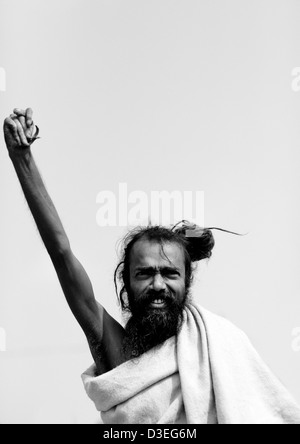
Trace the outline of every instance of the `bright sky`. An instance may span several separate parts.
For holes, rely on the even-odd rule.
[[[250,234],[242,239],[217,232],[214,255],[210,262],[199,267],[194,291],[195,299],[207,308],[230,319],[247,333],[266,362],[300,402],[300,353],[292,349],[293,332],[300,324],[300,245],[299,128],[300,94],[292,89],[292,70],[300,65],[300,3],[296,0],[150,0],[48,0],[0,0],[0,66],[6,72],[6,92],[0,91],[0,116],[2,120],[16,107],[32,107],[43,138],[34,144],[34,154],[48,189],[59,211],[75,252],[86,268],[92,280],[97,298],[112,314],[120,319],[111,275],[117,262],[116,244],[127,231],[124,227],[99,227],[96,218],[99,207],[96,196],[104,190],[113,192],[118,198],[119,183],[127,183],[128,192],[177,191],[205,192],[205,224]],[[54,422],[89,423],[97,421],[97,413],[83,391],[80,375],[91,362],[84,337],[68,309],[50,262],[41,243],[2,142],[0,156],[1,245],[0,258],[1,273],[0,326],[7,333],[7,352],[0,352],[0,423]]]

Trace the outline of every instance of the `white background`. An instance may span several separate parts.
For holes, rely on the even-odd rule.
[[[100,228],[96,223],[96,196],[103,189],[117,192],[119,182],[127,182],[129,191],[174,190],[205,191],[205,224],[250,233],[243,238],[217,233],[213,259],[199,267],[194,292],[195,299],[207,308],[230,319],[247,333],[266,362],[300,403],[300,353],[292,349],[292,331],[300,325],[299,139],[300,94],[292,90],[292,69],[300,65],[300,3],[296,0],[36,0],[0,0],[0,63],[7,75],[6,92],[0,92],[1,121],[16,107],[33,107],[42,138],[34,144],[34,155],[70,238],[73,249],[86,268],[93,282],[96,296],[114,316],[120,319],[112,277],[117,260],[116,243],[127,231],[123,228]],[[95,423],[99,416],[84,392],[80,375],[92,361],[84,337],[68,309],[50,262],[37,233],[2,141],[0,155],[1,248],[0,253],[1,286],[0,305],[0,327],[6,329],[8,351],[0,353],[0,423]]]

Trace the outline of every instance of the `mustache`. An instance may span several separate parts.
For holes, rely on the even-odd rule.
[[[143,294],[141,294],[138,303],[141,304],[145,304],[150,303],[157,299],[161,299],[165,301],[166,302],[174,302],[175,298],[170,291],[165,290],[159,291],[152,290],[148,290]]]
[[[138,316],[139,317],[146,315],[155,310],[151,305],[155,300],[160,299],[164,302],[166,308],[158,310],[167,310],[172,312],[176,311],[183,306],[184,301],[178,301],[176,297],[172,292],[167,290],[157,291],[148,289],[144,293],[140,294],[138,298],[131,300],[130,307],[130,312],[134,317]]]

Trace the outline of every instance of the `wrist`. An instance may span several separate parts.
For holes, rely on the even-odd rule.
[[[9,151],[9,156],[12,162],[15,163],[23,163],[21,162],[29,163],[32,157],[32,153],[30,148],[26,148],[28,149],[21,149],[17,150]]]

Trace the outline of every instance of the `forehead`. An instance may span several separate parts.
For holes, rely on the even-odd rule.
[[[180,269],[185,268],[184,257],[184,253],[182,247],[176,243],[170,242],[163,243],[163,248],[158,242],[142,239],[137,242],[133,247],[131,254],[131,266],[135,268],[142,267],[168,267],[173,266]]]

